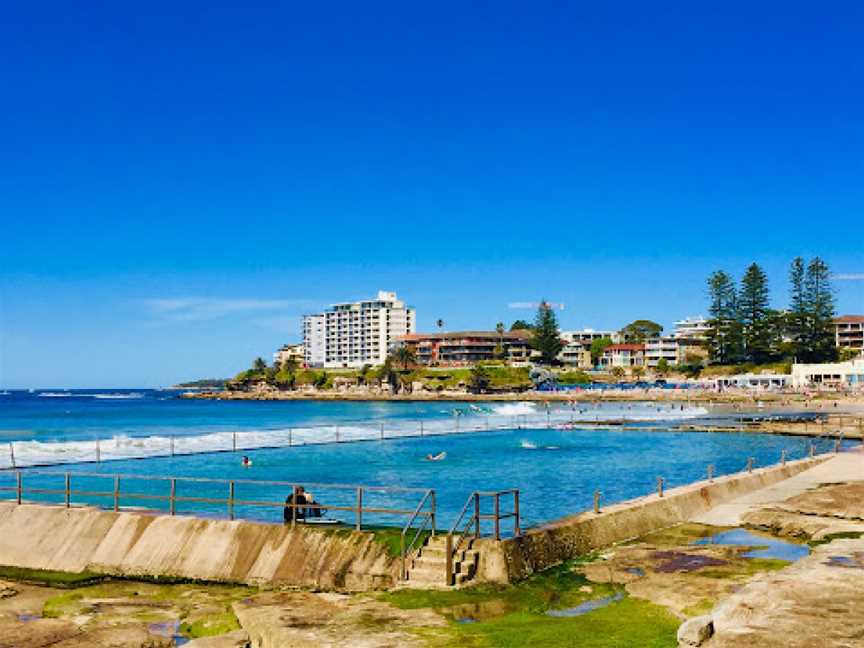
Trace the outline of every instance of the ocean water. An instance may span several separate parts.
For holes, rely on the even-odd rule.
[[[264,480],[304,484],[324,506],[353,506],[357,497],[354,488],[333,488],[331,484],[406,487],[436,490],[439,529],[450,527],[471,491],[519,488],[523,528],[590,508],[595,488],[606,504],[650,493],[661,475],[669,488],[703,478],[710,462],[717,476],[743,470],[749,456],[760,466],[776,463],[784,449],[789,459],[806,456],[809,439],[768,435],[670,431],[671,425],[685,418],[691,423],[709,415],[704,409],[652,404],[566,404],[499,403],[315,402],[307,401],[261,402],[180,400],[174,392],[142,391],[14,393],[0,397],[0,488],[13,486],[12,451],[18,466],[61,462],[54,476],[24,471],[25,486],[63,490],[63,471],[121,474],[121,505],[166,510],[170,484],[163,476],[235,481],[235,497],[257,503],[236,505],[234,513],[239,517],[277,522],[290,487],[255,483]],[[364,505],[412,511],[422,496],[416,492],[366,491]],[[225,499],[228,486],[224,481],[180,482],[175,483],[177,496]],[[225,503],[177,502],[177,512],[227,516]],[[113,477],[74,477],[73,489],[109,493],[113,490]],[[364,523],[401,524],[405,517],[367,514]],[[633,425],[591,429],[581,422],[626,420]],[[112,498],[80,495],[74,501],[111,506]],[[352,524],[351,511],[330,511],[329,516]],[[58,494],[36,494],[29,498],[58,501]],[[501,511],[511,510],[513,501],[502,497]],[[252,467],[241,466],[240,455],[250,456]],[[127,493],[162,497],[148,500],[130,497]],[[447,453],[442,461],[428,461],[426,456]],[[94,463],[97,438],[101,463]],[[818,449],[827,450],[832,442],[825,440]],[[492,500],[483,500],[487,512]]]

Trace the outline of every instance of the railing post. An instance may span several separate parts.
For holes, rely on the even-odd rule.
[[[235,430],[233,433],[232,431],[232,446],[233,452],[237,452],[237,434]]]
[[[380,425],[380,440],[384,441],[384,424],[383,421]]]
[[[357,531],[361,531],[362,521],[362,514],[363,492],[363,488],[359,486],[356,490],[356,506],[355,527]]]
[[[781,466],[785,466],[786,464],[786,450],[782,448],[781,453]]]
[[[753,461],[754,461],[753,457],[748,457],[747,464],[747,471],[748,473],[752,473],[753,469]]]
[[[169,499],[170,515],[173,516],[175,515],[175,507],[176,485],[176,479],[171,477],[170,482],[170,494]]]
[[[815,447],[813,442],[811,440],[809,447],[809,457],[812,458],[815,456]]]
[[[14,449],[14,442],[10,442],[9,444],[10,456],[11,467],[12,469],[16,469],[16,463]]]
[[[517,488],[514,492],[514,509],[515,533],[514,537],[521,535],[520,511],[519,502],[519,491]]]
[[[423,437],[424,435],[424,424],[422,419],[420,422],[420,436]]]
[[[834,449],[834,454],[839,453],[841,445],[841,439],[839,438],[835,440]]]
[[[298,488],[297,485],[292,485],[292,495],[290,507],[291,511],[291,526],[292,530],[296,525],[297,511]]]
[[[119,499],[120,479],[119,475],[115,475],[114,480],[113,506],[114,513],[119,511]]]
[[[98,437],[96,439],[96,461],[97,463],[101,463],[101,454],[100,441]]]
[[[436,494],[434,489],[430,489],[431,505],[431,537],[435,537],[436,529]]]
[[[175,454],[175,438],[173,434],[172,434],[170,438],[170,455],[172,458]]]
[[[657,477],[657,486],[658,496],[662,498],[664,495],[664,483],[665,481],[663,477]]]
[[[235,488],[235,483],[233,479],[229,483],[229,497],[228,501],[229,517],[230,520],[234,520],[234,510]]]
[[[480,513],[480,497],[478,492],[474,492],[474,510],[475,526],[475,537],[479,539],[481,534]]]
[[[16,501],[19,506],[22,502],[23,488],[23,477],[21,472],[17,470],[16,475]]]
[[[600,490],[595,490],[593,496],[593,510],[595,514],[600,514],[600,505],[599,507],[601,494]]]
[[[400,569],[401,573],[401,580],[407,580],[406,559],[405,536],[404,530],[400,537],[400,545],[401,567]]]
[[[446,540],[445,552],[446,554],[446,585],[449,586],[453,583],[453,551],[452,534],[448,533]]]
[[[70,509],[71,499],[71,476],[69,472],[65,472],[65,507]]]
[[[708,464],[707,469],[707,475],[709,483],[714,481],[713,476],[714,478],[714,465],[712,464]]]
[[[496,541],[500,540],[500,493],[496,492],[494,496],[494,536]]]

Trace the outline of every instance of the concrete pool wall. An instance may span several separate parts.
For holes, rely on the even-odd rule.
[[[526,531],[523,535],[496,543],[484,540],[479,543],[481,558],[478,568],[478,580],[505,583],[519,580],[537,572],[611,545],[636,538],[661,529],[685,522],[697,514],[733,499],[789,478],[826,460],[828,456],[821,456],[789,462],[784,466],[774,466],[717,478],[711,482],[703,481],[665,491],[663,498],[655,494],[603,507],[599,513],[585,512],[557,520]]]
[[[354,591],[386,588],[396,584],[400,564],[372,534],[347,530],[326,531],[237,520],[233,521],[127,512],[104,511],[93,508],[69,508],[48,505],[0,503],[0,565],[33,569],[79,572],[86,570],[101,574],[129,577],[165,577],[220,582],[259,584],[280,584]]]

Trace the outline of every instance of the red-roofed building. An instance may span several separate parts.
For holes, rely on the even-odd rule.
[[[641,367],[645,365],[645,346],[642,344],[629,344],[614,344],[607,347],[600,358],[600,364],[602,368],[610,369],[616,367],[628,368],[635,367]]]
[[[474,331],[427,333],[415,333],[400,337],[398,342],[414,350],[419,364],[435,366],[468,366],[478,362],[496,360],[499,352],[503,352],[504,358],[513,363],[526,363],[531,355],[530,339],[531,333],[522,329],[499,333],[495,331]]]
[[[835,343],[838,348],[845,348],[859,350],[864,350],[864,316],[860,315],[846,315],[834,319],[835,335]]]

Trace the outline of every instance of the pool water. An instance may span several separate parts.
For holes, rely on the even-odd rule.
[[[777,463],[783,449],[789,459],[806,456],[809,439],[740,433],[667,432],[613,429],[521,429],[432,437],[252,450],[223,453],[113,461],[96,466],[92,464],[63,466],[62,470],[133,474],[143,476],[181,476],[241,480],[278,480],[303,484],[332,483],[432,488],[436,490],[439,528],[450,528],[471,491],[519,488],[523,528],[591,508],[594,489],[602,491],[602,505],[652,493],[659,475],[665,478],[667,489],[705,478],[707,464],[714,464],[716,476],[744,470],[747,457],[755,457],[757,467]],[[237,483],[236,498],[280,502],[289,494],[286,488]],[[419,500],[418,494],[368,493],[363,503],[412,510]],[[324,486],[313,487],[315,499],[323,504],[353,506],[356,494],[350,490],[329,490]],[[225,483],[179,484],[177,494],[221,498],[228,494]],[[276,522],[282,521],[282,509],[237,505],[236,516]],[[225,504],[178,503],[177,512],[225,517]],[[167,496],[168,482],[152,480],[123,481],[123,488]],[[76,478],[76,488],[92,487],[103,492],[112,490],[110,480]],[[25,470],[25,482],[32,485],[53,479],[51,488],[62,488],[62,477],[28,476]],[[366,523],[401,524],[404,520],[372,515],[363,518]],[[168,507],[166,502],[129,501],[121,501],[121,506]],[[0,486],[12,484],[12,473],[0,471]],[[447,452],[443,461],[426,461],[426,455]],[[354,522],[350,511],[332,514],[346,522]],[[241,453],[252,458],[252,467],[241,466]],[[502,498],[501,511],[511,510],[512,502]],[[99,503],[107,507],[111,503],[102,498]],[[95,501],[81,496],[77,501]]]

